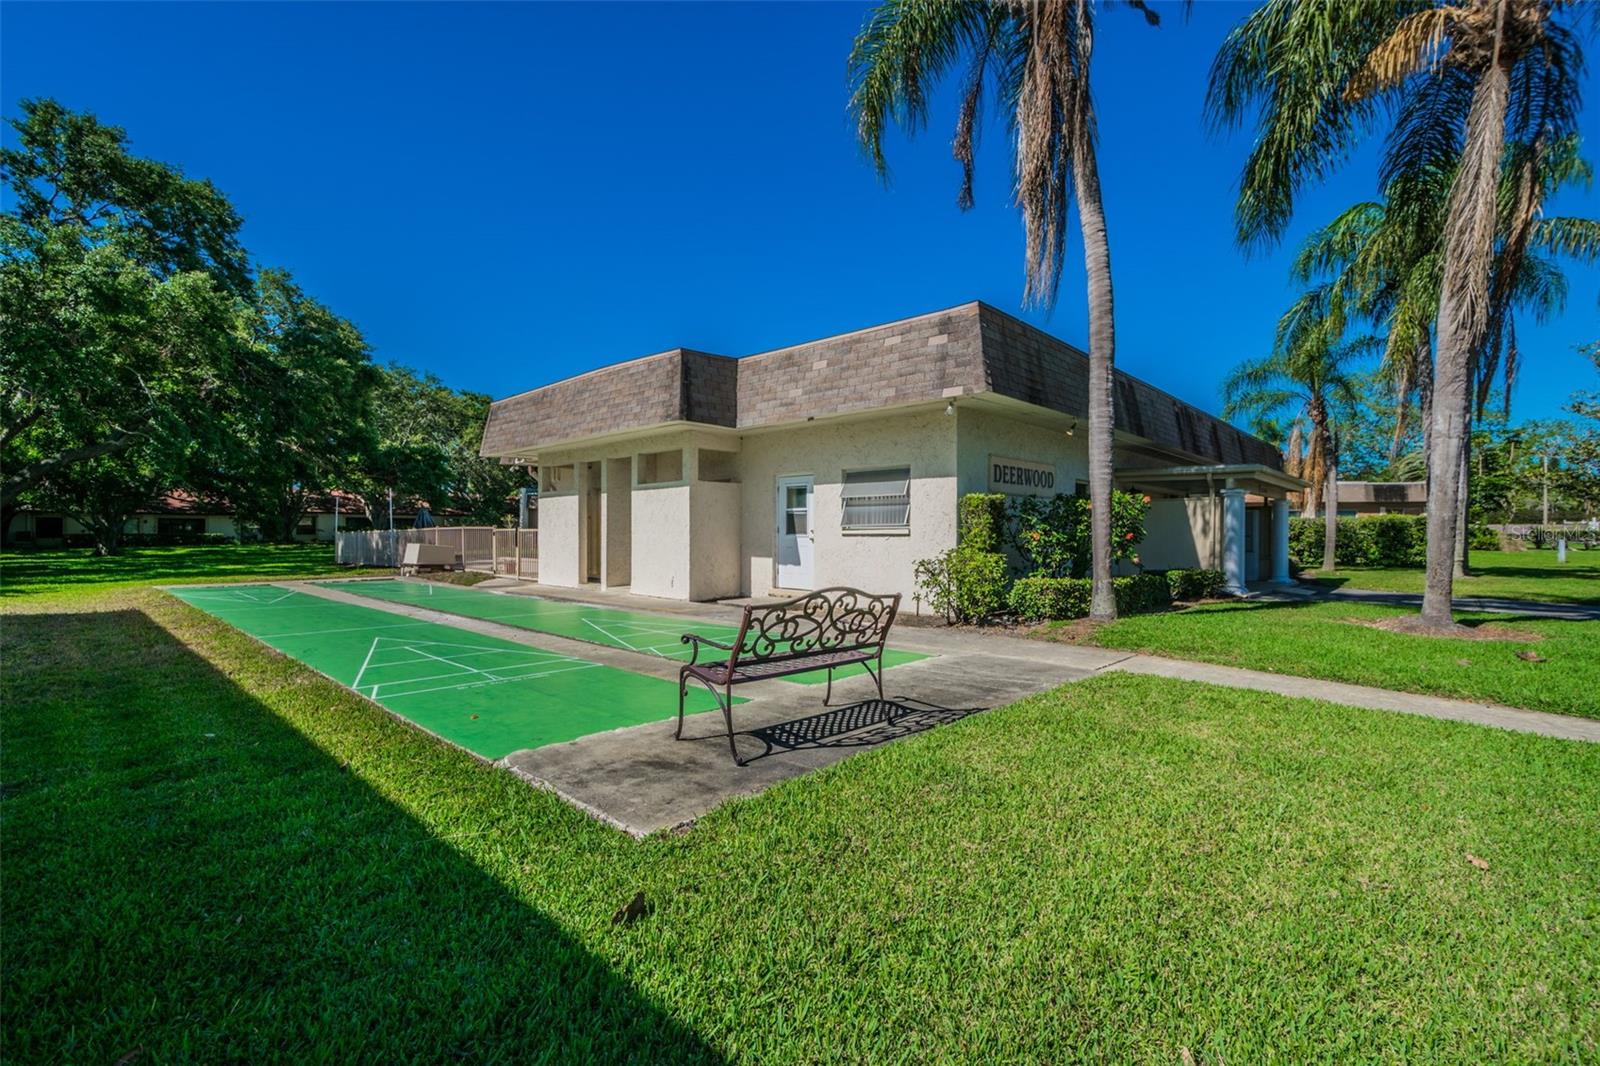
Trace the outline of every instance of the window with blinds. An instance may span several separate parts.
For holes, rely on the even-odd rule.
[[[844,473],[842,492],[842,528],[846,530],[869,530],[906,529],[909,524],[909,495],[910,467],[900,467],[848,472]]]

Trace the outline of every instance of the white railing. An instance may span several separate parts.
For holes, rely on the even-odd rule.
[[[486,526],[437,526],[424,529],[341,531],[335,537],[335,563],[346,566],[395,567],[399,565],[404,545],[414,543],[432,544],[453,548],[466,569],[532,580],[537,578],[537,529],[500,529]]]

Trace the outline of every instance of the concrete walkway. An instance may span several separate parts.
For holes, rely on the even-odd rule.
[[[1451,601],[1456,611],[1516,614],[1531,619],[1577,621],[1600,621],[1600,606],[1546,602],[1494,597],[1456,597]],[[1420,608],[1423,597],[1417,594],[1362,589],[1326,588],[1302,584],[1288,587],[1264,585],[1251,587],[1255,598],[1293,601],[1322,600],[1338,600],[1391,606]]]
[[[893,631],[891,645],[931,656],[887,670],[883,701],[869,679],[859,676],[836,682],[832,705],[823,706],[821,688],[779,679],[739,687],[738,694],[749,699],[733,709],[738,747],[748,766],[733,764],[720,712],[689,716],[683,741],[674,740],[675,721],[668,719],[511,754],[501,761],[512,772],[625,831],[639,836],[689,822],[729,799],[758,793],[774,784],[882,744],[1110,670],[1146,674],[1464,722],[1577,741],[1600,742],[1600,721],[1513,708],[984,632],[954,630],[909,619]],[[365,598],[314,583],[278,582],[313,595],[454,626],[644,674],[677,680],[677,661],[392,602]],[[739,618],[736,606],[712,604],[673,604],[629,594],[533,591],[521,583],[499,589],[487,581],[485,594],[535,594],[683,617],[686,630],[698,619],[726,624]]]

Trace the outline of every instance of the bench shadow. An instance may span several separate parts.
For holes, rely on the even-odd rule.
[[[917,700],[891,700],[874,698],[830,708],[818,713],[766,726],[736,732],[736,737],[751,737],[762,743],[764,749],[758,754],[745,756],[747,765],[783,753],[810,749],[870,748],[958,721],[989,708],[947,708]]]
[[[455,812],[423,823],[141,611],[24,615],[4,626],[6,706],[0,784],[6,962],[0,986],[6,1005],[5,1059],[303,1061],[336,1058],[403,1061],[716,1062],[721,1056],[524,897],[544,891],[584,897],[584,884],[541,885],[533,861],[541,841],[515,857],[529,835],[571,833],[558,816],[530,810],[490,771],[441,746],[436,756],[389,732],[399,724],[351,721],[350,742],[388,772],[383,785]],[[322,681],[266,670],[260,680],[314,716],[359,713]],[[527,884],[504,884],[467,856],[453,838],[475,839],[498,825],[507,837],[488,849],[507,870],[535,869]]]

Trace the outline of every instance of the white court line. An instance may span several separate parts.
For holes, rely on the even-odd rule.
[[[370,647],[362,665],[355,679],[352,683],[352,688],[359,690],[360,682],[375,651],[381,638],[374,637]]]
[[[430,661],[438,661],[460,666],[465,669],[492,669],[496,670],[571,661],[586,661],[574,657],[555,654],[540,654],[530,651],[526,657],[502,666],[476,667],[459,661],[467,656],[441,656],[431,654],[419,648],[407,649],[418,654],[422,658],[413,658],[390,661],[372,661],[365,667],[368,672],[399,667],[420,665]],[[506,654],[516,654],[507,650]]]
[[[578,665],[534,674],[500,678],[485,681],[467,682],[451,685],[437,686],[426,689],[385,694],[385,698],[392,699],[406,697],[440,691],[460,690],[516,681],[537,679],[552,676],[556,674],[600,667],[602,664],[582,662]],[[398,686],[407,682],[393,682],[388,684]],[[376,700],[378,696],[375,691],[369,698]]]
[[[502,680],[489,670],[461,663],[432,654],[420,647],[413,647],[413,651],[427,658],[456,668],[478,673],[493,680],[497,681]],[[517,664],[512,664],[507,669],[514,669]],[[406,684],[404,680],[395,684]]]
[[[401,623],[392,625],[376,626],[371,625],[274,634],[261,634],[257,638],[266,641],[290,637],[311,636],[319,636],[327,634],[351,632],[361,632],[399,628],[412,628],[418,626],[436,624],[426,621],[418,621],[410,623]]]

